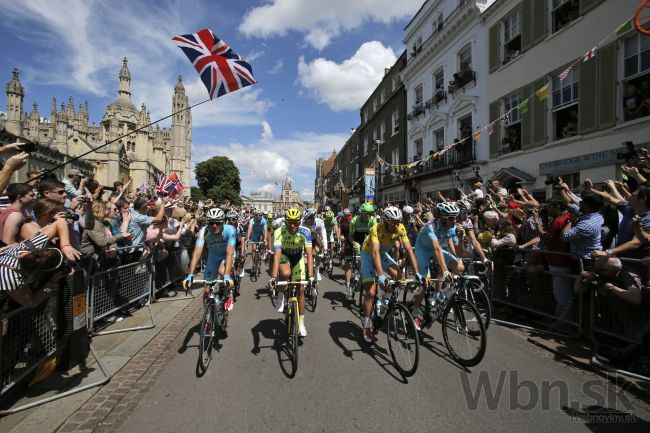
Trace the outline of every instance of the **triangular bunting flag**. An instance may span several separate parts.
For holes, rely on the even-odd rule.
[[[623,23],[616,31],[617,36],[623,35],[634,28],[633,19],[634,18],[630,18],[630,19]]]
[[[549,92],[549,85],[548,83],[545,85],[536,92],[537,95],[540,101],[542,101],[548,98]]]
[[[481,131],[479,130],[480,131],[476,131],[473,136],[474,141],[479,142],[481,137]]]
[[[584,62],[586,62],[594,58],[596,54],[596,50],[597,48],[595,45],[593,48],[588,51],[587,52],[584,57]]]
[[[559,76],[559,78],[561,82],[564,81],[570,72],[571,72],[572,66],[568,66]]]
[[[528,99],[522,101],[517,107],[518,110],[520,115],[526,113],[528,110]]]

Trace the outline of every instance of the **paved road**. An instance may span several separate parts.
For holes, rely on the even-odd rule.
[[[315,313],[306,313],[308,335],[300,348],[300,366],[292,380],[283,373],[273,338],[280,331],[282,315],[273,309],[263,287],[265,276],[256,284],[244,278],[243,293],[231,314],[229,334],[203,377],[196,377],[198,326],[187,329],[186,343],[119,429],[124,432],[404,432],[444,431],[449,432],[524,432],[650,431],[650,412],[603,390],[603,379],[567,367],[543,355],[513,331],[494,325],[488,331],[488,349],[484,361],[470,371],[463,370],[448,357],[438,325],[427,333],[433,338],[422,348],[419,370],[406,381],[391,364],[385,335],[381,334],[373,350],[363,350],[358,316],[346,306],[340,283],[343,272],[336,268],[334,281],[324,278],[321,284],[321,300]],[[597,415],[611,411],[609,417],[633,414],[635,422],[608,424],[576,420],[579,415]],[[471,400],[477,383],[488,378],[493,391],[502,391],[490,404],[483,396],[474,406]],[[541,396],[543,382],[556,382],[549,399]],[[530,403],[531,388],[534,401]]]

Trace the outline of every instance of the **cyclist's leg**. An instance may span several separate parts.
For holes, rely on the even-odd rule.
[[[294,281],[302,281],[306,280],[306,262],[304,258],[302,258],[296,262],[298,263],[292,263],[292,275]],[[297,287],[298,301],[300,315],[302,320],[304,316],[305,308],[304,290],[304,286],[301,285]]]
[[[382,255],[382,266],[385,272],[389,275],[392,280],[398,280],[402,278],[402,274],[401,270],[394,259],[387,252]]]
[[[443,249],[442,251],[445,259],[445,262],[449,271],[457,275],[462,275],[465,269],[461,259],[458,258],[453,254]]]
[[[319,255],[321,251],[321,247],[320,243],[317,242],[313,247],[314,267],[314,277],[318,279],[320,267],[320,263],[321,259],[320,259]]]
[[[208,258],[204,272],[204,279],[207,281],[211,281],[219,278],[219,272],[220,266],[224,259],[223,257],[217,256],[212,254],[208,254]],[[209,285],[205,284],[203,289],[204,299],[204,304],[209,292]]]
[[[352,260],[354,259],[353,245],[346,240],[344,248],[344,254],[345,262],[344,266],[345,274],[345,282],[346,290],[350,288],[352,273]]]
[[[363,318],[365,319],[369,318],[372,310],[372,306],[373,298],[376,294],[375,276],[377,275],[374,266],[373,260],[371,255],[362,251],[361,254],[361,276],[364,290],[366,295],[364,299],[363,310]]]
[[[432,258],[430,253],[423,249],[416,246],[414,250],[414,254],[417,262],[418,268],[421,274],[428,278],[432,277],[430,274],[429,263]],[[425,295],[425,291],[423,290],[414,297],[414,307],[416,310],[420,306],[423,299]]]

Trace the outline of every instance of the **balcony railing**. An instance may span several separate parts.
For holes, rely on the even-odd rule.
[[[417,177],[423,175],[456,168],[459,168],[472,162],[475,160],[475,146],[473,141],[459,144],[446,152],[443,155],[436,159],[429,160],[421,163],[416,166],[411,168],[405,179]]]
[[[464,89],[469,83],[474,82],[476,85],[476,71],[472,70],[468,77],[460,77],[456,80],[449,84],[448,88],[448,92],[452,95],[457,92]]]
[[[413,111],[410,112],[407,116],[407,120],[411,121],[412,120],[416,118],[420,115],[425,113],[425,107],[423,103],[419,103],[413,106]]]
[[[427,109],[431,109],[435,106],[437,107],[443,100],[447,103],[447,92],[446,92],[442,90],[439,90],[435,92],[434,96],[427,101],[425,105]]]
[[[436,26],[436,31],[429,37],[418,46],[413,47],[414,51],[410,53],[410,60],[414,59],[423,49],[439,36],[442,31],[458,14],[463,8],[467,6],[470,2],[465,1],[461,1],[458,7],[453,10],[443,21]]]

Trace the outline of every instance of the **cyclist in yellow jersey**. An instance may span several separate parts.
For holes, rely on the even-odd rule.
[[[389,281],[387,274],[394,279],[400,279],[402,274],[396,263],[389,253],[397,240],[401,242],[414,269],[418,280],[425,281],[419,273],[417,262],[408,238],[406,230],[401,223],[401,211],[395,207],[389,207],[384,210],[382,222],[378,223],[371,228],[363,244],[361,252],[361,276],[366,295],[364,299],[362,323],[364,339],[368,342],[372,342],[376,339],[373,334],[370,316],[373,306],[373,300],[377,292],[375,277],[378,283],[387,286]]]
[[[274,242],[273,246],[274,252],[271,276],[268,286],[269,290],[273,289],[277,280],[285,281],[289,280],[298,281],[304,280],[308,275],[309,284],[315,287],[314,272],[314,266],[312,250],[311,235],[308,228],[300,226],[301,216],[300,209],[290,208],[285,213],[285,225],[276,229],[274,233]],[[299,332],[302,337],[306,337],[307,333],[304,321],[305,302],[304,297],[304,287],[299,285],[298,294],[298,304],[300,317],[299,326]],[[282,293],[275,302],[279,312],[283,312],[284,302],[284,293]],[[303,250],[307,258],[307,266],[304,265]]]

